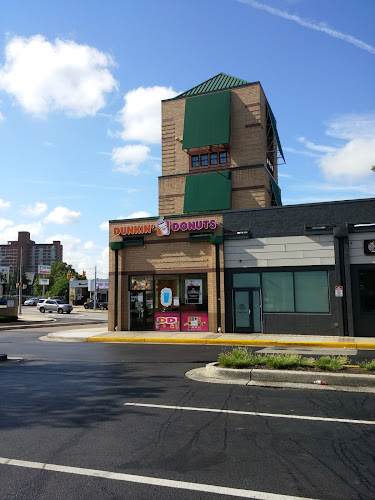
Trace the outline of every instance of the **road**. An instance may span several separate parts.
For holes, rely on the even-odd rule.
[[[375,446],[374,396],[369,394],[280,389],[201,383],[185,378],[185,372],[215,360],[222,347],[217,346],[60,343],[42,342],[37,339],[49,331],[47,327],[35,330],[0,331],[0,348],[10,356],[23,358],[0,364],[0,498],[33,500],[88,499],[189,499],[257,498],[267,500],[300,498],[328,500],[375,499],[375,464],[373,459]]]

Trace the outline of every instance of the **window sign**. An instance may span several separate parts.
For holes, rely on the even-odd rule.
[[[180,320],[179,322],[180,315],[177,313],[154,313],[154,319],[155,323],[154,326],[155,330],[159,331],[163,330],[164,331],[180,331]]]
[[[161,290],[160,297],[160,301],[163,307],[169,307],[172,303],[172,292],[171,288],[164,288]]]
[[[0,284],[4,285],[9,283],[9,274],[10,268],[8,267],[1,266],[0,269]]]
[[[202,304],[202,279],[186,279],[185,282],[185,304]]]
[[[181,316],[182,331],[191,331],[208,332],[208,313],[200,312],[194,313],[182,313]]]
[[[343,297],[343,286],[335,286],[335,297]]]

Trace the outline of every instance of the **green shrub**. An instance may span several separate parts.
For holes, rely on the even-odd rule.
[[[261,364],[265,364],[264,363],[263,357],[257,355],[253,355],[252,351],[247,349],[246,347],[239,347],[234,349],[231,351],[224,351],[219,354],[218,361],[220,366],[228,368],[244,368]]]
[[[374,371],[375,369],[375,360],[370,360],[372,361],[366,361],[362,363],[359,363],[360,368],[365,370],[368,371]]]
[[[0,316],[0,323],[3,323],[14,322],[18,320],[18,317],[16,316]]]
[[[326,355],[328,356],[323,356],[317,359],[316,362],[316,366],[321,370],[334,371],[339,370],[343,370],[345,365],[349,364],[349,360],[347,356],[330,356]]]

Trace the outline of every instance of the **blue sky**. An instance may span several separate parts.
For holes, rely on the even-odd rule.
[[[17,238],[17,231],[28,230],[37,244],[60,239],[64,246],[64,260],[91,278],[96,264],[99,277],[106,277],[108,270],[108,219],[157,215],[157,179],[161,172],[160,124],[160,100],[174,96],[222,72],[251,82],[260,80],[278,123],[278,131],[287,162],[278,169],[283,205],[301,203],[373,197],[375,193],[375,174],[369,168],[375,164],[375,120],[374,87],[375,39],[373,25],[375,6],[374,0],[257,0],[146,0],[142,2],[62,0],[0,1],[0,154],[1,176],[0,208],[0,244]]]

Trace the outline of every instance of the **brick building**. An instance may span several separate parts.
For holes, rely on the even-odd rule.
[[[220,74],[172,99],[162,102],[162,175],[159,179],[159,218],[117,221],[110,221],[110,242],[109,329],[116,329],[214,331],[225,324],[223,233],[223,210],[271,206],[281,204],[280,191],[277,184],[278,159],[283,157],[274,116],[259,82],[251,83],[224,74]]]
[[[162,175],[159,179],[159,217],[129,220],[111,220],[109,226],[110,253],[109,262],[109,330],[210,331],[274,333],[372,336],[375,317],[375,199],[282,206],[278,178],[278,166],[284,159],[274,116],[259,82],[250,83],[222,73],[172,99],[162,102]]]
[[[18,233],[18,239],[14,241],[10,241],[6,244],[0,245],[0,256],[1,266],[9,267],[11,272],[15,271],[19,265],[21,257],[21,248],[22,250],[22,267],[25,272],[34,273],[38,273],[38,265],[49,265],[55,262],[62,262],[63,254],[63,247],[59,241],[55,241],[51,244],[37,244],[30,239],[30,232],[23,231]]]

